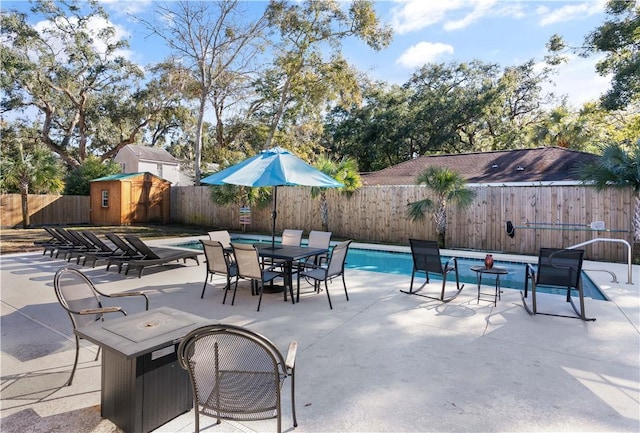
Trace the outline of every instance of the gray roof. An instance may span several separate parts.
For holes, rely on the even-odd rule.
[[[127,149],[137,156],[139,161],[140,160],[156,162],[163,162],[170,163],[179,164],[179,160],[174,157],[165,149],[139,145],[131,145],[131,144],[124,147],[123,150]]]
[[[448,167],[459,173],[470,183],[492,184],[497,183],[523,183],[579,181],[573,170],[579,163],[597,160],[598,155],[557,147],[543,147],[539,148],[516,149],[512,150],[424,156],[392,166],[379,171],[362,175],[364,185],[415,185],[415,178],[429,166]]]

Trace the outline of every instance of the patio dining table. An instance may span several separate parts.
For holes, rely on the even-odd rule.
[[[307,258],[328,253],[329,250],[325,248],[319,248],[304,246],[282,245],[256,245],[260,257],[274,260],[278,260],[282,262],[283,268],[285,299],[286,302],[286,290],[288,289],[292,299],[292,303],[295,303],[293,292],[293,274],[294,262],[298,262]]]

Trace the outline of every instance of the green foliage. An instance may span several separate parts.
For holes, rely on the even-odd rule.
[[[348,196],[363,186],[358,170],[357,161],[353,158],[345,157],[338,161],[336,161],[325,155],[322,155],[315,164],[315,168],[342,183],[344,185],[338,188],[339,192]],[[320,210],[323,229],[328,232],[329,228],[328,224],[329,208],[326,192],[327,188],[315,187],[311,187],[311,198],[320,198]]]
[[[67,175],[65,182],[65,186],[64,195],[90,195],[90,181],[94,179],[120,173],[121,169],[120,165],[114,161],[106,162],[102,162],[96,157],[91,156],[87,158],[80,166],[70,171]]]
[[[360,100],[357,71],[342,57],[340,49],[342,39],[350,37],[358,38],[375,50],[383,49],[391,40],[391,30],[381,25],[370,1],[353,1],[347,10],[336,0],[291,2],[280,0],[270,1],[267,13],[269,24],[279,32],[279,40],[275,42],[273,67],[255,84],[260,98],[261,109],[255,114],[269,125],[269,132],[264,148],[270,148],[277,130],[297,123],[301,116],[318,119],[325,104],[337,101],[338,105],[347,106]]]
[[[632,221],[634,243],[640,243],[640,139],[635,142],[619,143],[606,143],[601,148],[602,154],[598,161],[578,167],[577,172],[581,179],[592,184],[594,188],[601,191],[610,188],[632,188],[636,197],[636,203]]]
[[[640,30],[640,6],[637,1],[627,0],[608,0],[606,10],[610,18],[584,38],[584,47],[569,47],[560,35],[553,35],[546,45],[551,54],[546,59],[551,64],[558,64],[566,61],[567,57],[562,54],[567,51],[577,52],[582,56],[604,53],[605,57],[596,64],[596,71],[603,76],[612,75],[611,87],[601,99],[602,106],[608,110],[620,110],[638,102],[640,97]]]
[[[60,163],[51,152],[39,143],[37,128],[18,122],[6,124],[1,133],[2,139],[0,146],[0,190],[8,193],[35,194],[56,193],[61,191],[64,186],[63,180],[64,170]]]
[[[605,58],[597,63],[597,70],[602,76],[613,74],[611,87],[602,99],[603,106],[610,110],[614,110],[626,107],[634,101],[638,101],[640,97],[640,30],[640,4],[629,0],[610,0],[607,4],[607,13],[612,17],[584,38],[590,52],[606,53]]]
[[[445,247],[446,221],[446,214],[449,203],[459,209],[466,209],[471,205],[475,197],[475,191],[471,190],[467,188],[465,179],[457,172],[448,168],[434,166],[430,166],[416,178],[416,185],[422,185],[423,183],[434,197],[414,202],[408,204],[407,213],[410,219],[417,221],[423,220],[427,212],[433,212],[438,242],[441,248]]]
[[[578,167],[577,172],[582,180],[589,182],[598,190],[602,190],[613,187],[618,188],[632,188],[636,194],[640,194],[640,139],[635,143],[608,143],[601,146],[601,156],[598,161]]]

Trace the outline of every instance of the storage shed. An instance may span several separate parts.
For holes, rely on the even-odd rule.
[[[152,222],[161,223],[168,223],[170,219],[170,182],[148,172],[138,172],[140,173],[120,174],[103,177],[92,180],[90,186],[90,223],[96,225],[121,225]]]

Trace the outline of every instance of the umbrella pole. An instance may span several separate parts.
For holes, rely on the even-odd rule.
[[[277,206],[277,186],[274,186],[273,202],[272,221],[272,249],[276,248],[275,247],[275,236],[276,226],[277,210],[276,212]]]

